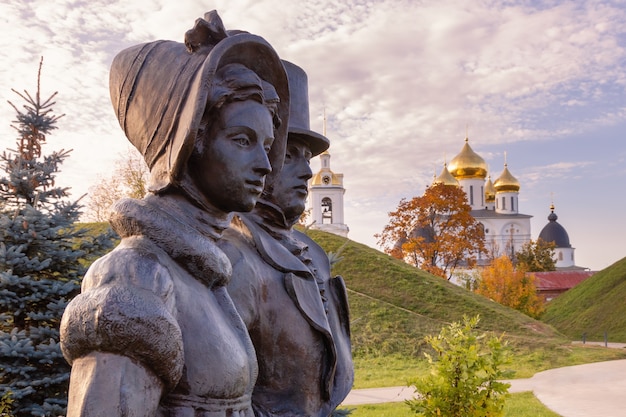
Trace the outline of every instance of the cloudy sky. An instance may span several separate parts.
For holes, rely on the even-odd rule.
[[[452,0],[292,0],[206,0],[2,0],[0,8],[0,149],[13,148],[16,136],[9,126],[15,114],[6,101],[21,102],[11,89],[35,91],[39,59],[43,55],[42,95],[59,91],[55,111],[64,114],[46,149],[74,149],[71,158],[65,163],[58,183],[71,186],[76,199],[110,172],[115,161],[130,148],[112,112],[108,90],[108,69],[115,54],[130,45],[160,39],[182,41],[185,31],[208,10],[217,9],[227,29],[243,29],[266,38],[283,58],[302,66],[309,75],[311,127],[321,133],[325,108],[333,172],[344,173],[346,222],[352,239],[377,248],[374,234],[381,232],[400,199],[420,195],[441,167],[461,150],[467,130],[471,147],[488,162],[494,180],[502,172],[505,156],[511,173],[521,182],[520,212],[532,215],[533,240],[547,222],[551,201],[576,250],[576,264],[599,270],[626,256],[626,15],[626,1]]]

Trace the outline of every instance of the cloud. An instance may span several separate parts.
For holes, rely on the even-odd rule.
[[[558,179],[563,179],[574,180],[584,169],[597,165],[592,161],[579,161],[577,162],[559,162],[543,166],[536,166],[526,167],[525,171],[526,172],[519,176],[521,181],[528,186],[532,186],[538,182],[543,182]]]
[[[491,162],[493,156],[499,158],[504,150],[526,142],[540,148],[574,136],[587,150],[585,173],[602,165],[591,157],[598,132],[623,124],[626,119],[626,11],[620,1],[570,1],[480,0],[465,3],[451,0],[355,0],[341,1],[217,0],[203,4],[190,0],[143,0],[139,2],[112,0],[11,0],[0,3],[3,31],[0,40],[0,147],[13,147],[15,135],[8,125],[14,117],[11,107],[2,103],[17,99],[10,89],[35,91],[38,60],[43,55],[42,91],[45,96],[59,90],[55,110],[66,114],[50,139],[49,148],[74,148],[74,156],[65,164],[62,176],[82,195],[101,173],[107,173],[119,153],[128,146],[113,113],[108,93],[108,74],[111,61],[120,50],[137,43],[161,39],[182,41],[184,34],[203,13],[216,8],[228,29],[242,29],[264,36],[282,57],[303,67],[308,74],[312,129],[322,132],[326,113],[326,134],[331,140],[332,168],[345,175],[347,205],[346,215],[356,216],[365,208],[370,226],[374,217],[393,209],[399,199],[420,193],[441,168],[446,153],[449,161],[460,149],[467,130],[472,146]],[[539,179],[533,172],[546,169],[531,160],[518,163],[515,173],[527,188]],[[556,155],[552,161],[536,150],[531,159],[544,159],[554,176],[564,176],[568,171],[558,160],[582,162]]]

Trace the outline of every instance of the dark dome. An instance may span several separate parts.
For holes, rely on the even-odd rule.
[[[550,214],[548,217],[549,222],[542,230],[539,235],[539,238],[546,242],[554,242],[557,248],[570,248],[571,246],[568,234],[563,226],[557,222],[558,216],[554,212],[554,208],[552,205]]]
[[[432,227],[428,226],[422,227],[417,227],[411,232],[410,237],[413,238],[423,238],[425,243],[433,243],[435,240],[435,233]]]
[[[424,238],[424,243],[433,243],[435,239],[435,235],[433,229],[429,225],[425,227],[417,227],[412,230],[408,237],[399,239],[394,246],[394,250],[402,250],[402,247],[409,239]]]

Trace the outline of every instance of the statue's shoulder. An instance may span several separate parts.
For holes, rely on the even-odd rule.
[[[310,237],[304,233],[295,229],[291,232],[293,237],[308,246],[308,251],[316,268],[322,277],[330,277],[331,271],[328,255],[323,248]]]
[[[143,236],[133,236],[122,239],[116,248],[104,256],[94,262],[90,269],[104,268],[117,269],[132,269],[136,268],[137,264],[147,264],[162,263],[167,254],[157,245],[149,239]]]
[[[145,288],[158,293],[170,293],[172,285],[172,280],[170,268],[173,262],[162,249],[149,239],[142,236],[134,236],[123,238],[119,245],[111,252],[95,261],[89,268],[83,280],[83,291],[89,288],[94,287],[113,284],[118,285],[131,285],[136,287]]]
[[[326,253],[323,248],[308,235],[296,229],[293,229],[292,234],[293,237],[301,242],[307,244],[310,253],[314,255],[319,255],[324,254],[326,257]]]

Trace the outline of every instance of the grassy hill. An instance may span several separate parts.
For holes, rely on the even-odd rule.
[[[464,315],[480,315],[480,330],[504,336],[515,351],[514,369],[517,377],[530,377],[536,372],[557,367],[604,360],[626,358],[626,352],[622,350],[587,347],[581,348],[572,346],[570,339],[550,325],[533,319],[525,315],[409,265],[372,248],[335,235],[314,230],[307,230],[308,234],[328,252],[338,253],[342,260],[334,265],[333,273],[343,276],[346,282],[351,310],[351,327],[356,379],[355,387],[362,388],[403,384],[423,369],[424,364],[422,352],[429,347],[424,342],[425,336],[438,334],[443,327],[454,321],[461,321]]]
[[[414,356],[420,354],[424,336],[438,334],[442,327],[454,321],[461,321],[464,315],[471,316],[480,315],[480,329],[501,334],[518,348],[562,344],[566,338],[551,327],[527,316],[416,268],[369,247],[332,234],[310,229],[307,233],[327,251],[335,253],[339,250],[342,260],[334,265],[332,273],[344,276],[349,293],[355,355],[374,353],[388,354],[395,353]]]
[[[552,325],[570,338],[580,340],[584,332],[588,340],[604,341],[604,332],[607,332],[609,341],[616,342],[626,342],[626,257],[607,268],[595,274],[590,278],[550,302],[544,315],[541,320]]]

